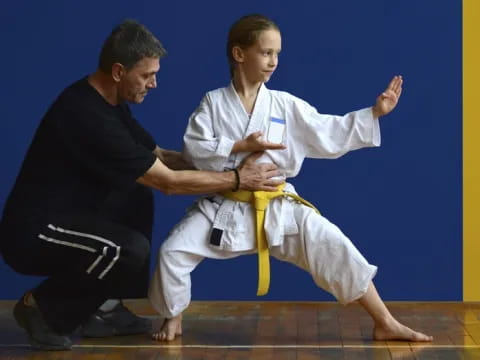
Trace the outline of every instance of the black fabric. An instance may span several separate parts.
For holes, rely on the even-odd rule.
[[[148,284],[149,260],[140,263],[118,262],[126,269],[119,271],[125,279],[135,274],[135,279],[127,286],[110,286],[100,285],[106,280],[94,282],[79,270],[91,259],[87,254],[69,251],[65,249],[59,252],[50,244],[40,241],[37,236],[40,229],[48,225],[64,222],[100,233],[118,226],[122,231],[115,230],[108,234],[127,248],[136,248],[139,235],[149,243],[151,239],[153,220],[153,191],[135,182],[154,164],[155,141],[132,116],[128,105],[111,106],[84,78],[65,89],[47,111],[35,134],[13,188],[7,200],[0,226],[0,250],[6,261],[17,271],[28,274],[50,276],[35,291],[43,310],[53,306],[62,309],[60,302],[69,297],[86,311],[76,309],[78,315],[67,310],[46,310],[47,322],[54,323],[59,315],[64,317],[66,323],[77,325],[84,312],[93,313],[104,298],[111,297],[145,297]],[[84,219],[89,219],[90,224],[86,224]]]
[[[52,105],[42,120],[32,141],[13,189],[5,206],[4,217],[25,216],[48,216],[49,212],[75,211],[89,213],[93,212],[102,213],[107,216],[124,215],[116,213],[131,210],[121,206],[128,196],[150,202],[151,191],[135,183],[136,179],[141,176],[153,165],[155,158],[153,152],[156,143],[131,115],[129,108],[126,104],[115,106],[109,105],[84,78],[65,90]]]
[[[212,231],[210,239],[210,244],[217,246],[220,246],[221,240],[223,234],[223,230],[217,228],[213,228]]]
[[[48,325],[60,333],[69,333],[85,320],[108,298],[146,297],[146,288],[140,275],[149,259],[150,246],[149,241],[143,234],[125,226],[91,216],[67,215],[57,214],[55,221],[39,224],[9,224],[3,227],[1,236],[19,239],[15,242],[9,242],[4,252],[4,261],[19,273],[30,275],[49,276],[33,291],[34,297]]]

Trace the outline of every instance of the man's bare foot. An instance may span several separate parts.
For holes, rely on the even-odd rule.
[[[393,319],[388,325],[383,326],[376,324],[374,329],[373,336],[374,340],[401,340],[415,342],[428,342],[433,340],[433,337],[413,330]]]
[[[160,331],[152,333],[152,339],[159,341],[173,341],[176,336],[180,336],[182,333],[182,315],[177,315],[179,316],[169,319],[165,319]]]

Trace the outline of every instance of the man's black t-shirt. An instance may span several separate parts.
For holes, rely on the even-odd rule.
[[[64,90],[49,109],[39,125],[26,156],[15,184],[4,209],[4,221],[20,223],[27,219],[48,220],[58,214],[96,214],[107,219],[131,225],[130,218],[141,216],[152,217],[153,209],[152,193],[150,189],[136,183],[136,179],[144,174],[154,164],[155,156],[152,152],[156,145],[153,139],[132,116],[127,104],[112,106],[84,78]],[[136,229],[147,233],[150,229]]]

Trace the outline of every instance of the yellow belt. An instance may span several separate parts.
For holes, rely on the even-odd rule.
[[[295,194],[282,191],[284,190],[285,184],[281,184],[275,192],[259,191],[252,192],[250,191],[240,190],[235,192],[229,191],[222,194],[224,197],[235,201],[252,203],[256,211],[256,235],[258,255],[258,283],[257,296],[265,295],[268,291],[270,283],[270,273],[269,250],[264,228],[265,214],[265,210],[272,199],[282,196],[290,197],[312,208],[318,213],[319,212],[314,205]]]

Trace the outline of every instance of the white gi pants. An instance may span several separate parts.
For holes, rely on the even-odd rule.
[[[318,286],[331,294],[343,305],[356,300],[364,295],[377,270],[376,266],[370,265],[340,229],[309,207],[297,204],[294,211],[295,219],[299,229],[298,234],[286,235],[282,244],[270,248],[270,255],[280,260],[294,264],[310,273]],[[169,318],[177,316],[187,308],[191,300],[191,279],[190,274],[204,258],[223,259],[233,258],[241,255],[255,253],[256,250],[235,252],[220,250],[209,244],[212,223],[195,207],[177,224],[161,247],[149,290],[149,298],[154,308],[162,317]]]

